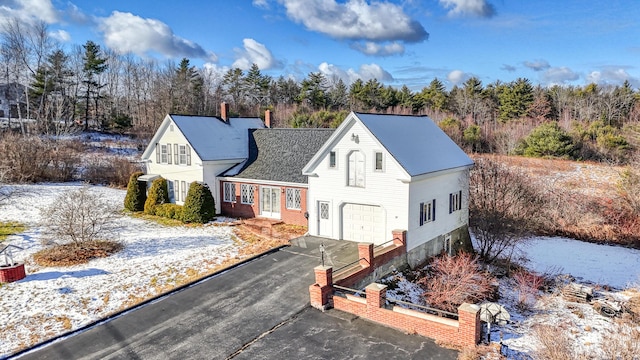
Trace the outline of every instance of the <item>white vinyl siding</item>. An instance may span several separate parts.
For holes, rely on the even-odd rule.
[[[233,183],[225,182],[224,184],[223,197],[223,201],[226,202],[230,202],[232,203],[236,201],[236,193],[235,184]]]
[[[289,209],[300,210],[301,208],[301,189],[286,188],[286,208]]]
[[[254,185],[246,184],[241,184],[241,202],[242,204],[246,204],[253,205],[254,203],[254,193],[255,189]]]

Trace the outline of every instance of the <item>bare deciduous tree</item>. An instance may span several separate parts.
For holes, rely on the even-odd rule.
[[[494,281],[493,277],[487,273],[482,271],[480,266],[475,258],[468,253],[462,252],[455,256],[444,255],[435,259],[432,264],[430,275],[419,280],[419,282],[426,290],[424,295],[428,303],[432,306],[446,311],[455,312],[460,305],[465,302],[474,303],[478,303],[490,297],[493,290],[492,285]]]
[[[483,260],[490,263],[501,257],[510,257],[517,245],[525,241],[526,237],[537,226],[543,202],[524,173],[509,168],[492,159],[481,158],[476,160],[476,164],[470,175],[470,228],[476,239],[476,249]]]
[[[79,189],[63,193],[47,208],[43,212],[46,228],[51,236],[64,242],[71,242],[78,245],[95,240],[104,240],[108,237],[112,236],[116,228],[115,220],[118,214],[116,206],[103,199],[97,194],[91,191],[90,186],[84,186]]]

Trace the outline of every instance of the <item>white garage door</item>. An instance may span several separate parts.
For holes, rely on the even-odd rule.
[[[372,242],[375,244],[380,244],[384,242],[386,238],[385,229],[385,220],[382,208],[377,206],[354,204],[345,204],[342,213],[342,219],[343,239],[360,242]],[[388,238],[391,238],[391,234],[389,234]]]

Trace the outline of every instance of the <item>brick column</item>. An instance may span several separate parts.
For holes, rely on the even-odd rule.
[[[373,243],[358,243],[358,248],[359,264],[364,268],[372,266],[374,257],[373,252]]]
[[[368,308],[380,308],[384,306],[386,302],[386,287],[388,286],[376,283],[371,283],[365,288],[366,298],[366,303]]]
[[[398,246],[404,246],[406,249],[406,235],[407,231],[405,230],[399,230],[397,229],[392,231],[392,237],[395,245]]]
[[[459,323],[459,344],[463,346],[474,346],[480,342],[481,334],[480,309],[479,306],[467,303],[463,303],[458,309]]]
[[[317,282],[309,287],[310,299],[310,303],[312,307],[319,309],[323,311],[330,307],[331,297],[333,291],[332,272],[332,267],[326,266],[317,266],[314,268],[315,280]]]

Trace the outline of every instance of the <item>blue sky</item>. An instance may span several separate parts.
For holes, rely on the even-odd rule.
[[[329,77],[337,76],[350,83],[357,78],[375,78],[385,84],[395,86],[405,84],[418,91],[437,76],[450,88],[475,75],[486,85],[497,80],[508,82],[520,77],[528,78],[534,84],[549,85],[622,84],[626,79],[636,88],[640,88],[640,0],[391,0],[387,1],[367,0],[190,0],[174,1],[152,0],[0,0],[0,22],[12,17],[26,21],[46,21],[51,33],[66,47],[91,40],[120,53],[132,52],[142,57],[178,60],[186,56],[195,65],[223,73],[231,67],[247,68],[253,63],[258,64],[263,72],[275,77],[282,75],[303,79],[309,72],[321,71]]]

